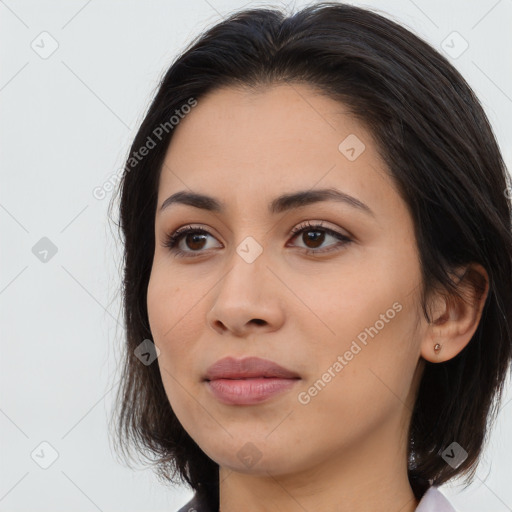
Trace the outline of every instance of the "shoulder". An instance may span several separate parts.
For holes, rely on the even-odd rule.
[[[417,508],[415,512],[458,512],[443,493],[435,486],[431,486],[425,493],[419,503]]]
[[[217,512],[212,509],[210,505],[207,503],[196,493],[190,501],[186,503],[183,507],[175,512]]]

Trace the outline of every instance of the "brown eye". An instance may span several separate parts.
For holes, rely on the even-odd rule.
[[[179,229],[177,231],[171,234],[167,235],[163,245],[179,255],[188,255],[195,256],[195,253],[202,253],[208,242],[208,237],[215,238],[210,233],[203,229],[191,226],[187,226]]]
[[[307,230],[302,233],[302,240],[306,244],[308,248],[317,248],[322,245],[325,239],[325,232],[318,230]]]
[[[305,223],[293,229],[292,232],[293,238],[299,239],[304,245],[303,249],[309,254],[319,254],[338,249],[342,246],[350,243],[352,239],[334,230],[325,227],[321,224],[315,224]],[[330,237],[334,239],[336,243],[329,244],[326,248],[321,248],[326,240],[326,237]]]
[[[183,239],[184,239],[186,247],[187,247],[193,250],[199,250],[203,248],[206,242],[206,235],[202,233],[189,233],[184,235]]]

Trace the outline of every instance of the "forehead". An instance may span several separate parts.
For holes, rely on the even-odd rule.
[[[391,195],[395,193],[370,132],[348,112],[345,105],[315,91],[312,87],[301,84],[286,84],[254,90],[224,87],[198,99],[197,105],[176,126],[164,160],[159,187],[159,203],[173,192],[189,189],[236,201],[243,199],[246,205],[264,194],[267,199],[292,190],[331,187],[336,187],[369,203],[373,202],[386,191]]]

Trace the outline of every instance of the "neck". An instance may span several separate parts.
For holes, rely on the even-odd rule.
[[[259,473],[243,473],[220,467],[219,474],[220,489],[219,487],[220,512],[302,512],[312,510],[321,510],[325,512],[361,512],[369,510],[378,510],[382,512],[414,512],[418,505],[407,476],[407,436],[397,435],[402,425],[391,422],[375,435],[361,443],[340,447],[313,466],[308,464],[304,469],[283,474],[273,474],[269,468],[260,469]]]

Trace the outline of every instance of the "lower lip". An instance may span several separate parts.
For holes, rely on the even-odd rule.
[[[223,403],[231,405],[250,405],[259,403],[264,401],[279,393],[283,392],[291,388],[299,379],[271,378],[249,378],[247,379],[218,379],[206,382],[211,391],[216,398]]]

